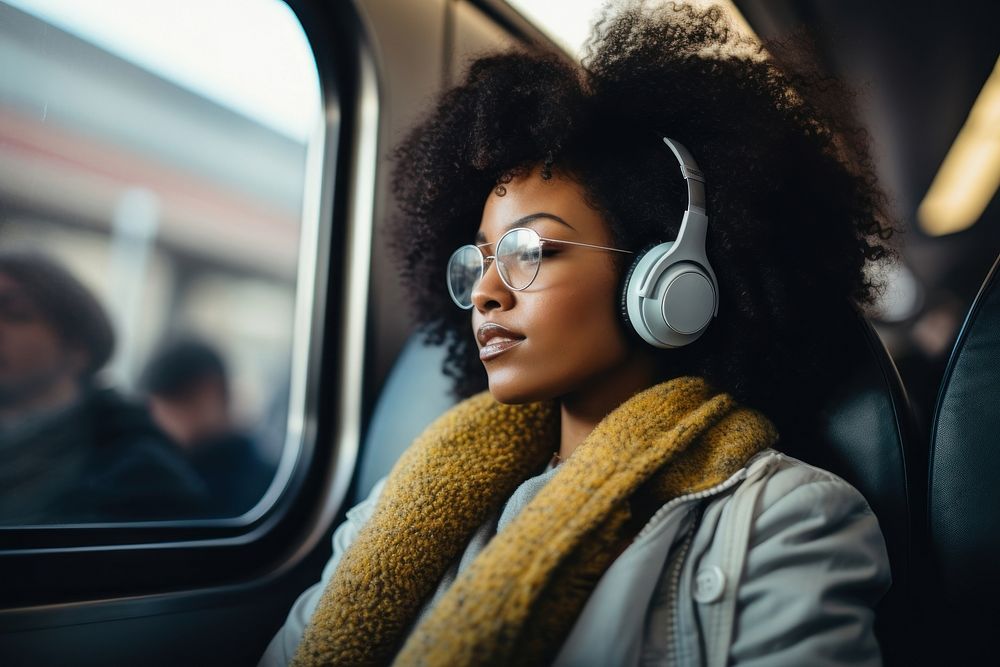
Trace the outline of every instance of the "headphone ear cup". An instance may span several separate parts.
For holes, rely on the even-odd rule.
[[[698,339],[713,316],[717,299],[713,280],[702,268],[682,256],[663,266],[657,267],[674,246],[674,242],[665,242],[647,248],[637,257],[627,272],[621,293],[621,311],[623,320],[631,331],[648,344],[658,348],[674,348],[686,346]],[[647,289],[651,291],[645,296],[639,296],[640,287],[653,280]]]
[[[648,252],[660,244],[654,243],[650,243],[643,248],[636,254],[624,275],[624,278],[621,284],[619,310],[622,321],[628,330],[638,335],[632,322],[629,316],[628,309],[627,299],[629,287],[635,271],[639,264]]]

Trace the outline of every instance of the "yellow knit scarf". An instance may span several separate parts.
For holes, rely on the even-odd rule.
[[[344,556],[323,595],[292,663],[297,666],[387,664],[445,666],[548,664],[554,658],[598,580],[658,505],[684,494],[706,489],[732,476],[752,455],[777,441],[775,427],[760,413],[737,405],[728,394],[716,393],[700,378],[682,376],[633,396],[603,419],[539,493],[501,533],[495,536],[415,629],[410,629],[419,611],[475,531],[508,498],[523,480],[541,471],[558,441],[559,415],[555,404],[501,405],[485,393],[466,400],[439,418],[414,442],[393,469],[371,518]]]

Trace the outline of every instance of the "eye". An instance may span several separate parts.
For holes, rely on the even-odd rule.
[[[553,257],[559,254],[565,250],[562,244],[555,240],[546,240],[541,243],[540,252],[540,257]]]

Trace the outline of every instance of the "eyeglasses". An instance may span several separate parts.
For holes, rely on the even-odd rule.
[[[495,260],[500,278],[507,287],[515,291],[521,291],[530,286],[538,274],[545,245],[570,245],[629,254],[630,251],[590,244],[540,237],[536,231],[528,228],[514,228],[505,233],[496,244],[495,255],[485,255],[483,248],[492,244],[460,246],[450,257],[447,269],[447,284],[450,296],[460,308],[472,309],[472,292],[488,268],[488,263]]]

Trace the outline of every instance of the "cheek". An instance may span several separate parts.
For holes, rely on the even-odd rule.
[[[545,290],[529,304],[525,301],[518,305],[530,308],[530,320],[533,325],[531,339],[532,347],[531,372],[544,380],[566,385],[563,390],[568,391],[576,383],[594,374],[609,370],[624,361],[628,351],[628,343],[618,315],[617,289],[611,280],[596,280],[592,279]]]
[[[561,280],[551,288],[540,293],[541,300],[545,302],[542,307],[568,326],[573,327],[577,334],[574,338],[587,339],[595,336],[606,337],[621,330],[618,324],[618,281],[615,274],[604,264],[593,264]]]
[[[506,359],[502,357],[487,365],[490,389],[497,401],[513,403],[558,398],[580,389],[621,366],[628,358],[630,344],[618,314],[618,288],[615,270],[591,266],[564,274],[551,272],[537,289],[518,293],[510,321],[522,329],[528,338],[522,350]]]
[[[607,363],[623,355],[627,344],[623,329],[619,321],[615,291],[604,284],[590,284],[586,288],[568,291],[562,298],[553,298],[543,305],[544,317],[553,324],[549,331],[559,337],[559,345],[564,349],[567,360],[586,366],[596,363]]]

